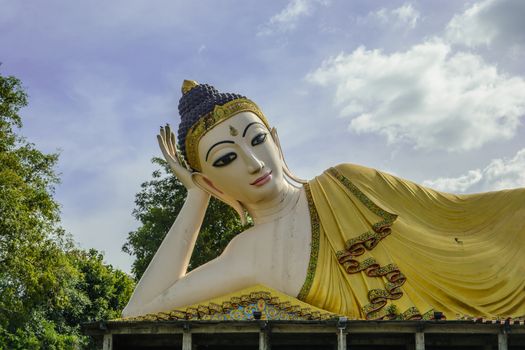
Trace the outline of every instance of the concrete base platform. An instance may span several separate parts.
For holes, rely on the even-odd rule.
[[[472,321],[351,321],[343,318],[321,321],[267,321],[263,320],[241,321],[145,321],[137,322],[113,321],[84,324],[84,332],[96,339],[102,350],[167,350],[178,349],[187,350],[258,349],[262,350],[315,349],[343,350],[347,349],[358,350],[454,350],[458,349],[481,350],[525,350],[525,326],[517,324],[503,323],[476,323]]]

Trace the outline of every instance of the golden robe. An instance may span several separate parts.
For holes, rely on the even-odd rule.
[[[345,164],[332,168],[309,182],[305,187],[309,202],[312,225],[312,247],[307,277],[298,298],[319,308],[358,319],[431,319],[434,311],[440,311],[449,319],[468,317],[525,317],[525,189],[518,189],[467,195],[458,195],[439,192],[373,169]]]

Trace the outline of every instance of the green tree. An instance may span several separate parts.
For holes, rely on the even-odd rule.
[[[54,170],[58,158],[57,154],[44,154],[19,134],[18,130],[22,127],[22,120],[19,114],[20,109],[27,105],[27,96],[18,78],[0,76],[0,349],[72,349],[90,346],[89,339],[80,334],[80,322],[117,317],[132,293],[133,282],[127,275],[103,263],[102,255],[93,250],[85,251],[76,248],[69,237],[60,226],[59,205],[53,198],[55,186],[59,180]]]
[[[138,229],[129,233],[127,240],[123,247],[123,251],[135,256],[135,260],[132,266],[132,271],[137,281],[141,277],[184,204],[187,192],[185,188],[172,173],[165,161],[159,158],[155,158],[151,161],[158,165],[159,169],[155,170],[152,175],[153,179],[145,182],[141,185],[141,190],[136,196],[135,202],[136,206],[132,215],[142,224]],[[189,265],[188,269],[191,270],[220,255],[226,246],[233,237],[244,229],[235,211],[227,205],[215,199],[211,198]]]
[[[5,334],[6,339],[10,339],[14,332],[20,334],[31,319],[38,318],[42,301],[47,298],[50,305],[59,305],[63,296],[60,292],[60,276],[67,273],[67,265],[62,264],[61,256],[56,254],[60,250],[55,242],[63,234],[57,225],[59,216],[58,204],[52,198],[54,187],[58,180],[53,170],[57,157],[56,153],[47,155],[40,152],[31,144],[15,133],[15,129],[23,126],[18,111],[27,104],[27,96],[19,80],[13,77],[0,77],[0,262],[0,334]],[[46,330],[42,329],[43,336],[47,336]]]
[[[133,290],[134,284],[132,280],[127,274],[104,263],[102,254],[95,249],[83,250],[77,248],[67,251],[67,255],[70,261],[80,274],[81,278],[76,282],[75,291],[78,295],[75,299],[84,307],[68,310],[67,318],[67,322],[71,324],[79,324],[83,322],[108,319],[112,319],[120,317],[120,313],[126,305]]]

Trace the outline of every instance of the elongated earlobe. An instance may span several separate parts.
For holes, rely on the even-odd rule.
[[[246,225],[247,223],[246,213],[244,208],[240,202],[224,193],[214,185],[212,181],[207,178],[206,176],[199,172],[193,172],[191,176],[194,183],[202,190],[213,196],[223,202],[232,207],[236,211],[240,218],[242,225]]]
[[[307,181],[296,176],[290,171],[286,163],[282,150],[278,136],[276,128],[272,128],[270,132],[274,141],[277,146],[278,147],[283,166],[283,170],[286,176],[287,176],[292,180],[298,183],[303,184],[307,183]]]

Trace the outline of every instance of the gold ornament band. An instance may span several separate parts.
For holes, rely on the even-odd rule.
[[[221,106],[215,106],[214,110],[201,118],[189,129],[185,142],[187,160],[192,169],[199,171],[201,170],[200,162],[198,152],[198,144],[201,138],[210,130],[215,126],[220,123],[242,112],[251,112],[258,116],[267,128],[270,130],[269,124],[262,112],[255,103],[248,99],[243,98],[230,101]]]

